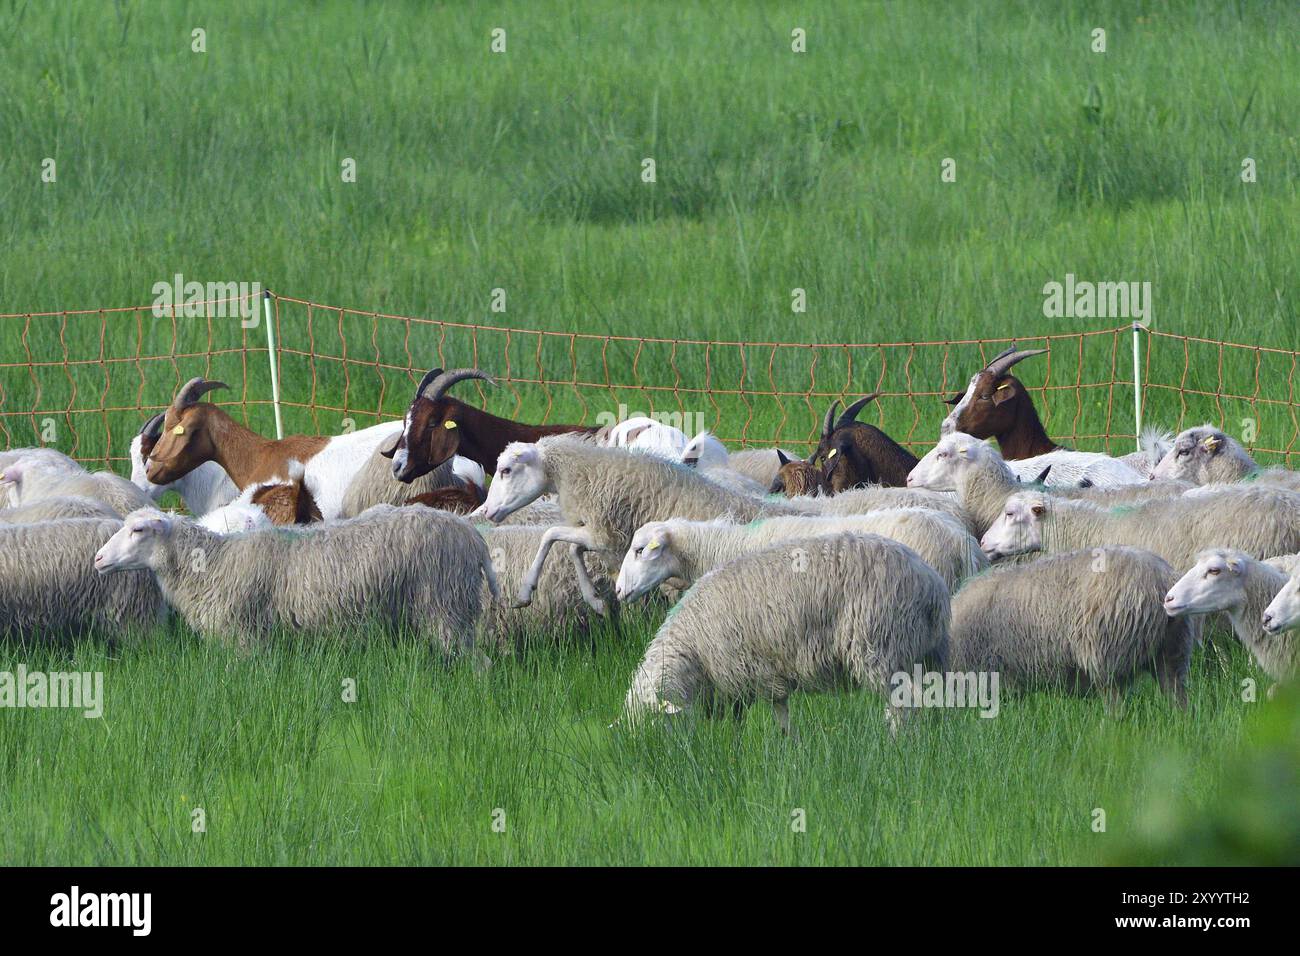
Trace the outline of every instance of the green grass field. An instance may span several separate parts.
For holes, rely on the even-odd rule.
[[[613,381],[623,388],[507,385],[481,394],[494,410],[561,421],[655,401],[702,415],[725,436],[802,441],[832,395],[942,391],[967,379],[982,350],[861,351],[813,350],[582,343],[373,320],[371,312],[562,333],[810,344],[1032,338],[1125,326],[1126,320],[1045,318],[1042,289],[1048,280],[1151,281],[1155,330],[1297,350],[1295,249],[1300,248],[1297,9],[1294,3],[381,3],[0,3],[0,315],[0,389],[0,444],[35,444],[49,418],[55,447],[115,464],[144,415],[195,373],[229,381],[231,410],[270,432],[264,333],[224,320],[154,318],[146,312],[25,319],[24,313],[149,305],[156,281],[260,282],[279,293],[359,311],[345,315],[285,305],[279,329],[288,429],[327,432],[401,413],[414,374],[442,359],[527,379]],[[1146,683],[1122,713],[1045,694],[1006,699],[1000,718],[934,717],[897,745],[881,731],[876,697],[798,697],[799,746],[783,741],[762,706],[740,723],[698,724],[679,734],[630,735],[607,730],[656,619],[630,615],[620,629],[502,661],[487,675],[441,667],[427,650],[379,640],[353,648],[287,642],[245,657],[200,643],[181,626],[142,640],[51,650],[0,647],[0,663],[106,671],[105,719],[45,711],[0,712],[0,863],[1086,863],[1299,858],[1294,819],[1289,844],[1236,817],[1231,780],[1274,759],[1295,707],[1242,704],[1239,680],[1259,675],[1233,642],[1197,655],[1191,710],[1173,713]],[[1167,425],[1257,420],[1259,447],[1286,450],[1296,439],[1293,356],[1151,340],[1146,420]],[[1022,365],[1026,383],[1092,386],[1041,393],[1040,408],[1052,434],[1127,452],[1133,431],[1127,335],[1054,343],[1051,367]],[[876,422],[922,447],[938,432],[939,403],[900,394],[880,403]],[[1281,747],[1282,777],[1295,779],[1295,751]],[[191,833],[192,808],[207,810],[207,833]],[[358,680],[359,701],[340,701],[343,679]],[[792,28],[807,30],[807,53],[791,52]],[[807,290],[807,313],[791,312],[792,289]],[[488,50],[496,27],[507,30],[506,53]],[[492,289],[506,289],[506,313],[490,311]],[[1091,52],[1093,28],[1106,29],[1106,53]],[[1107,810],[1107,832],[1091,831],[1093,809]],[[644,158],[656,160],[656,183],[641,181]]]

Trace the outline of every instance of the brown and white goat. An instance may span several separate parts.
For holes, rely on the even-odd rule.
[[[401,433],[393,444],[382,449],[381,454],[393,460],[393,474],[399,480],[408,483],[428,473],[455,455],[475,461],[489,474],[494,473],[499,455],[512,442],[532,443],[547,435],[576,432],[593,433],[597,429],[573,425],[529,425],[496,416],[447,395],[447,390],[458,382],[469,379],[493,381],[487,374],[477,369],[456,369],[448,371],[436,367],[422,377],[405,417]]]
[[[1019,460],[1049,453],[1062,447],[1048,437],[1028,392],[1019,380],[1008,373],[1009,369],[1022,360],[1046,352],[1046,349],[1020,350],[1007,348],[972,377],[965,392],[946,400],[953,408],[941,425],[941,435],[962,432],[979,439],[996,438],[1003,458],[1007,460]]]
[[[341,517],[344,496],[351,481],[382,442],[392,439],[403,423],[394,421],[338,436],[296,435],[277,440],[267,439],[234,421],[227,413],[214,404],[199,402],[202,396],[212,390],[230,386],[198,377],[186,382],[164,414],[163,427],[146,463],[146,479],[155,484],[167,484],[180,478],[207,461],[216,461],[240,490],[259,483],[275,481],[290,473],[293,461],[303,463],[303,484],[325,520]]]
[[[908,475],[919,460],[877,427],[856,421],[856,416],[863,407],[878,397],[879,393],[873,393],[850,404],[837,419],[835,415],[839,402],[835,401],[827,411],[819,444],[808,460],[819,467],[833,494],[861,485],[876,484],[893,487],[906,487]]]

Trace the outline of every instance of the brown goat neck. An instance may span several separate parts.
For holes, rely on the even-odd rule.
[[[995,436],[1003,458],[1009,461],[1026,459],[1049,453],[1061,447],[1049,438],[1032,404],[1026,397],[1023,407],[1012,428]]]
[[[593,433],[595,428],[568,424],[546,425],[531,425],[500,417],[446,396],[445,401],[456,404],[456,415],[461,421],[461,441],[457,454],[476,462],[490,474],[495,473],[497,460],[508,444],[515,442],[532,443],[548,435],[570,433]]]
[[[330,440],[329,436],[294,435],[279,440],[267,439],[240,424],[215,405],[206,406],[205,425],[209,433],[213,450],[213,459],[225,470],[236,487],[242,490],[255,483],[288,478],[289,462],[294,459],[304,464],[326,446]]]

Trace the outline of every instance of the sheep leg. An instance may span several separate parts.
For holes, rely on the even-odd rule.
[[[570,545],[570,556],[575,569],[581,593],[585,601],[599,615],[604,616],[606,612],[606,604],[604,600],[598,597],[583,558],[586,549],[579,545]]]
[[[799,738],[797,732],[792,731],[790,722],[788,698],[781,698],[770,701],[774,717],[783,734],[797,743]]]
[[[514,608],[527,607],[531,603],[532,593],[536,588],[547,557],[552,546],[559,542],[581,545],[585,548],[594,548],[594,543],[589,532],[582,528],[559,526],[549,529],[544,533],[533,563],[520,586]]]

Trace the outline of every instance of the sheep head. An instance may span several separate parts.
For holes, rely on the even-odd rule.
[[[831,494],[831,489],[821,470],[810,462],[798,459],[791,459],[778,448],[777,452],[779,468],[768,490],[768,494],[782,494],[790,498],[806,495]]]
[[[1011,495],[1004,504],[1003,513],[989,528],[981,540],[981,548],[990,560],[1033,551],[1041,550],[1043,546],[1043,525],[1050,516],[1051,505],[1048,496],[1038,492],[1029,492]]]
[[[1254,468],[1253,459],[1234,441],[1222,431],[1208,424],[1186,430],[1179,434],[1163,459],[1153,469],[1151,475],[1152,480],[1168,479],[1185,480],[1199,485],[1222,481],[1229,482],[1238,480]]]
[[[215,459],[216,451],[212,431],[212,423],[215,417],[224,417],[224,413],[210,403],[201,403],[202,396],[215,389],[230,388],[225,383],[194,377],[179,390],[172,403],[164,412],[160,431],[147,458],[146,477],[153,484],[168,484],[182,477],[203,463]]]
[[[947,404],[954,406],[941,425],[941,434],[961,432],[983,439],[1005,434],[1013,429],[1022,415],[1027,414],[1023,407],[1028,404],[1030,413],[1037,419],[1030,396],[1018,379],[1008,373],[1010,368],[1027,358],[1044,353],[1047,349],[1019,350],[1008,348],[997,356],[971,378],[966,391],[946,400]]]
[[[1164,611],[1171,617],[1231,610],[1243,606],[1246,600],[1245,577],[1249,557],[1241,552],[1228,549],[1212,549],[1198,554],[1196,562],[1169,590],[1163,601]]]
[[[1300,623],[1300,578],[1292,576],[1269,604],[1262,616],[1261,623],[1263,630],[1270,635],[1294,628]]]
[[[662,582],[675,577],[684,578],[685,570],[679,557],[672,547],[672,530],[669,522],[650,522],[637,529],[622,563],[615,587],[616,597],[621,601],[630,601],[647,593]]]
[[[541,451],[536,444],[516,442],[509,444],[499,457],[496,471],[491,482],[485,502],[475,514],[480,513],[494,523],[498,523],[514,512],[534,501],[544,493],[553,489],[545,470]]]
[[[465,428],[465,410],[471,407],[445,394],[447,390],[460,381],[471,379],[493,382],[490,376],[478,369],[465,368],[446,371],[441,368],[433,368],[421,379],[405,417],[402,430],[396,439],[380,450],[382,455],[393,460],[393,475],[398,480],[408,483],[431,472],[458,453],[473,457],[473,428]]]
[[[100,573],[144,569],[152,567],[160,544],[170,531],[175,520],[173,516],[153,508],[144,508],[131,513],[125,518],[121,527],[96,553],[93,560],[96,571]]]
[[[957,491],[960,479],[974,464],[992,457],[994,452],[985,442],[963,433],[957,432],[945,436],[920,460],[907,477],[907,486],[940,491]]]

